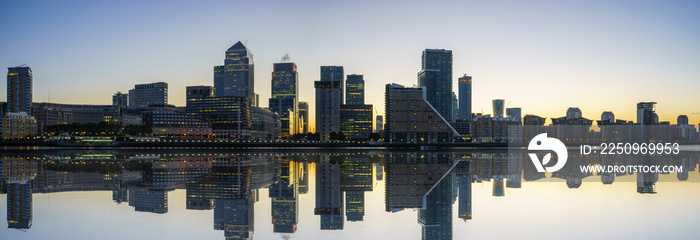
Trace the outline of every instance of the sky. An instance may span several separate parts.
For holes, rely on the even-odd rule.
[[[260,105],[266,107],[270,92],[272,66],[286,54],[299,66],[299,100],[310,102],[310,125],[313,126],[315,104],[313,82],[319,80],[321,65],[342,65],[346,74],[363,74],[366,86],[366,103],[374,105],[377,114],[384,115],[384,85],[392,82],[409,86],[416,85],[422,51],[427,48],[450,49],[453,53],[453,90],[457,93],[457,78],[467,74],[473,77],[473,113],[492,113],[491,99],[505,99],[508,107],[521,107],[523,113],[552,118],[564,116],[568,107],[579,107],[586,118],[597,120],[603,111],[612,111],[617,119],[636,121],[636,103],[646,101],[658,102],[656,110],[661,120],[675,124],[678,115],[687,114],[692,125],[700,123],[700,16],[700,1],[336,1],[199,1],[193,2],[143,1],[11,1],[0,2],[0,64],[9,67],[27,64],[34,72],[34,102],[111,104],[111,96],[118,91],[126,92],[136,84],[163,81],[169,83],[169,104],[185,106],[185,87],[193,85],[213,85],[213,66],[223,64],[225,51],[238,41],[243,41],[255,57],[255,92],[260,95]],[[0,102],[6,99],[5,85],[0,88]]]

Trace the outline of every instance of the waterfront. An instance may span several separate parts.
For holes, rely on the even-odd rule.
[[[3,182],[3,190],[10,184],[30,183],[32,188],[29,228],[4,228],[2,235],[12,239],[78,239],[89,238],[112,239],[208,239],[242,238],[257,239],[394,239],[464,239],[507,238],[524,239],[547,238],[585,239],[596,238],[627,238],[650,239],[659,238],[692,239],[698,232],[696,227],[700,204],[698,161],[700,155],[696,152],[664,157],[669,163],[684,166],[687,174],[658,174],[651,189],[656,194],[644,194],[645,188],[639,189],[639,176],[621,174],[613,177],[598,175],[577,176],[566,173],[536,173],[525,158],[504,152],[441,152],[357,151],[266,153],[171,151],[107,151],[73,150],[3,157],[4,177],[14,179]],[[572,161],[605,162],[598,156],[584,156]],[[8,210],[7,201],[0,201],[0,209]],[[36,172],[14,170],[35,168]],[[650,159],[659,165],[665,160]],[[27,200],[24,195],[14,200]],[[0,198],[10,200],[7,193]]]

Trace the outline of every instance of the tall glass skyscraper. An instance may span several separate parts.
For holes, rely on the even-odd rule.
[[[344,71],[342,66],[321,66],[321,81],[315,81],[316,97],[316,132],[318,133],[321,140],[328,140],[331,132],[340,132],[340,110],[343,100]]]
[[[492,101],[493,106],[493,111],[494,117],[503,117],[504,115],[504,100],[502,99],[495,99],[493,100]]]
[[[247,97],[249,105],[253,105],[255,101],[254,84],[254,63],[252,53],[239,41],[226,51],[226,57],[223,66],[214,66],[214,85],[217,97],[231,96],[240,97]]]
[[[458,116],[459,120],[464,120],[471,121],[471,117],[472,111],[471,107],[472,103],[472,93],[471,89],[472,77],[466,74],[458,79],[458,91],[459,111]]]
[[[16,113],[23,112],[31,115],[31,109],[33,90],[33,77],[31,67],[23,67],[8,67],[7,84],[7,111]]]
[[[269,100],[269,106],[271,110],[279,115],[281,120],[281,136],[286,137],[298,133],[299,126],[298,119],[298,74],[296,64],[292,62],[287,62],[283,63],[275,63],[273,67],[271,87],[271,97]]]
[[[422,69],[418,74],[418,85],[421,87],[425,87],[427,94],[427,100],[438,112],[444,118],[449,122],[454,122],[453,116],[452,97],[452,50],[436,49],[425,49],[422,54]]]
[[[352,74],[347,76],[346,85],[346,103],[344,104],[351,105],[364,105],[364,82],[363,75]]]

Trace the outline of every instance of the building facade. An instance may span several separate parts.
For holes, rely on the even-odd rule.
[[[32,116],[31,108],[33,93],[33,75],[30,67],[18,67],[8,67],[7,84],[7,112],[13,112],[15,113],[24,112]]]
[[[517,138],[518,140],[522,137],[519,127],[511,127],[521,125],[521,122],[515,118],[493,117],[489,115],[478,115],[472,120],[473,138],[473,142],[506,142],[511,141],[511,138]]]
[[[427,94],[425,88],[406,88],[397,84],[387,84],[385,98],[385,115],[384,142],[451,142],[455,136],[460,135],[451,126],[445,118],[424,98]]]
[[[172,105],[151,105],[143,114],[143,119],[144,125],[149,126],[152,130],[152,134],[159,136],[166,136],[188,138],[208,138],[212,133],[212,128],[209,123],[196,116],[190,115],[181,109],[177,108]]]
[[[34,117],[35,116],[31,116],[24,112],[16,113],[11,112],[0,116],[2,116],[2,120],[1,124],[2,128],[2,137],[6,139],[19,139],[36,136],[37,134],[37,123]]]
[[[168,84],[164,82],[157,82],[155,83],[139,84],[135,85],[134,89],[129,90],[128,97],[129,107],[142,108],[148,107],[149,105],[168,104]]]
[[[281,120],[278,114],[268,109],[252,106],[250,107],[251,123],[251,138],[258,140],[264,140],[279,139],[281,132],[285,129],[281,126]]]
[[[452,86],[452,51],[443,49],[425,49],[422,54],[422,59],[421,70],[418,74],[418,86],[426,88],[426,100],[437,110],[439,114],[449,122],[453,121],[452,95],[453,91]]]
[[[187,114],[199,116],[202,119],[209,122],[215,138],[242,139],[249,139],[251,135],[250,106],[246,97],[231,97],[233,96],[224,97],[194,96],[194,92],[187,100],[186,110]]]
[[[342,105],[341,108],[340,130],[348,140],[356,140],[363,141],[369,139],[369,134],[372,133],[372,129],[373,105],[363,105]]]

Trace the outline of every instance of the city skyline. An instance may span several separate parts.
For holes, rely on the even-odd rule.
[[[502,98],[522,108],[522,114],[533,114],[551,119],[562,116],[568,107],[580,107],[585,118],[597,120],[603,111],[612,111],[618,119],[636,120],[636,103],[654,101],[660,120],[673,122],[680,115],[688,115],[690,125],[700,123],[700,109],[688,104],[700,100],[696,91],[700,85],[700,69],[696,69],[700,48],[696,43],[700,33],[693,25],[700,17],[694,14],[699,4],[559,3],[525,5],[514,3],[506,7],[489,3],[456,3],[435,20],[422,22],[411,17],[422,10],[422,4],[408,3],[392,14],[382,15],[391,4],[379,3],[375,5],[332,3],[314,4],[302,2],[271,9],[255,3],[240,4],[248,10],[235,18],[249,16],[252,22],[246,25],[232,24],[221,31],[218,24],[202,24],[229,19],[222,13],[201,4],[193,6],[174,4],[161,19],[175,19],[171,23],[148,15],[161,5],[143,5],[139,8],[128,8],[123,5],[87,4],[78,6],[25,3],[21,6],[4,3],[0,26],[8,32],[27,32],[18,38],[8,39],[0,47],[0,63],[10,67],[26,64],[32,68],[34,76],[34,102],[108,104],[116,91],[126,92],[136,84],[166,81],[170,87],[170,104],[185,106],[185,86],[211,85],[213,77],[212,66],[221,65],[221,52],[241,40],[255,56],[256,93],[263,99],[269,98],[272,67],[286,53],[299,65],[299,101],[311,102],[309,111],[315,112],[313,93],[313,81],[320,80],[319,66],[343,65],[347,74],[362,74],[366,82],[366,102],[383,115],[383,85],[393,83],[410,86],[416,83],[416,72],[420,71],[420,54],[425,49],[447,49],[453,52],[453,89],[457,88],[457,77],[467,73],[473,77],[472,113],[489,113],[492,99]],[[265,30],[273,29],[277,19],[287,19],[298,27],[281,31],[291,37],[289,41],[270,40]],[[382,16],[377,19],[355,21],[354,14],[342,13],[328,22],[318,21],[332,13],[322,10],[330,7],[341,7],[361,16]],[[31,7],[44,17],[37,20],[16,21],[16,7]],[[407,39],[414,27],[433,27],[436,33]],[[468,16],[454,14],[468,8],[482,10]],[[338,24],[338,31],[326,35],[323,29]],[[284,14],[285,7],[299,10],[298,14]],[[92,91],[76,94],[76,86],[88,88]],[[192,9],[191,17],[175,18]],[[120,17],[126,12],[133,16],[133,20]],[[438,21],[451,23],[443,26],[434,26]],[[42,19],[53,19],[51,24],[45,24]],[[6,98],[5,91],[0,91],[0,98]],[[497,21],[499,16],[514,15]],[[358,35],[350,41],[342,38]],[[315,116],[308,122],[313,127]]]

